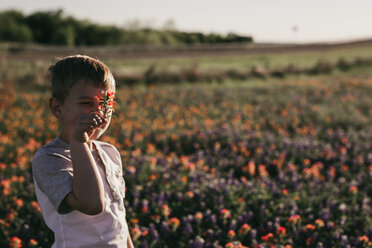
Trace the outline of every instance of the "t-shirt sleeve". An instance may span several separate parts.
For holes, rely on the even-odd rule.
[[[32,167],[33,175],[37,184],[40,189],[48,198],[56,210],[60,214],[66,214],[74,210],[65,204],[61,204],[63,200],[72,190],[72,186],[73,170],[71,162],[67,158],[60,155],[56,153],[43,153],[35,156],[32,162]]]

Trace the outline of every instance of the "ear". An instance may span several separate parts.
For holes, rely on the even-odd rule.
[[[55,117],[59,119],[63,118],[62,117],[62,108],[61,110],[62,105],[55,97],[51,97],[49,100],[49,105],[50,109]]]

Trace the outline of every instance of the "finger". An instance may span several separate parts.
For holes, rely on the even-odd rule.
[[[98,114],[97,115],[98,123],[102,123],[100,124],[104,123],[105,119],[102,115]]]
[[[100,117],[94,117],[92,120],[93,124],[96,126],[100,126],[104,123],[104,119]]]
[[[92,120],[87,120],[80,123],[81,130],[90,131],[88,130],[93,130],[99,126],[99,125],[95,120],[91,119]]]
[[[98,112],[94,112],[93,114],[93,118],[97,121],[98,124],[101,124],[105,122],[105,118],[99,113]]]
[[[108,122],[107,117],[106,119],[103,115],[99,114],[98,115],[98,120],[99,118],[98,123],[101,125],[103,125],[107,123]]]

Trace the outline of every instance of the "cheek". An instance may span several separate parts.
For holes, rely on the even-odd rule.
[[[75,109],[70,109],[68,120],[70,124],[74,126],[78,121],[81,116],[85,114],[89,113],[89,111],[88,109],[80,108],[73,108]]]

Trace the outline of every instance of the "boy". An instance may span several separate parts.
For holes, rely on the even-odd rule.
[[[49,143],[38,150],[33,159],[32,166],[36,194],[45,222],[55,235],[55,241],[52,247],[125,247],[132,248],[133,246],[125,219],[126,215],[123,200],[125,196],[125,184],[122,174],[122,167],[120,155],[114,146],[97,140],[107,129],[110,123],[112,107],[112,96],[115,91],[115,81],[109,69],[101,62],[87,56],[76,55],[62,59],[50,68],[52,76],[52,96],[49,101],[49,106],[53,114],[59,120],[59,136]],[[108,107],[108,112],[104,111],[105,107]]]

